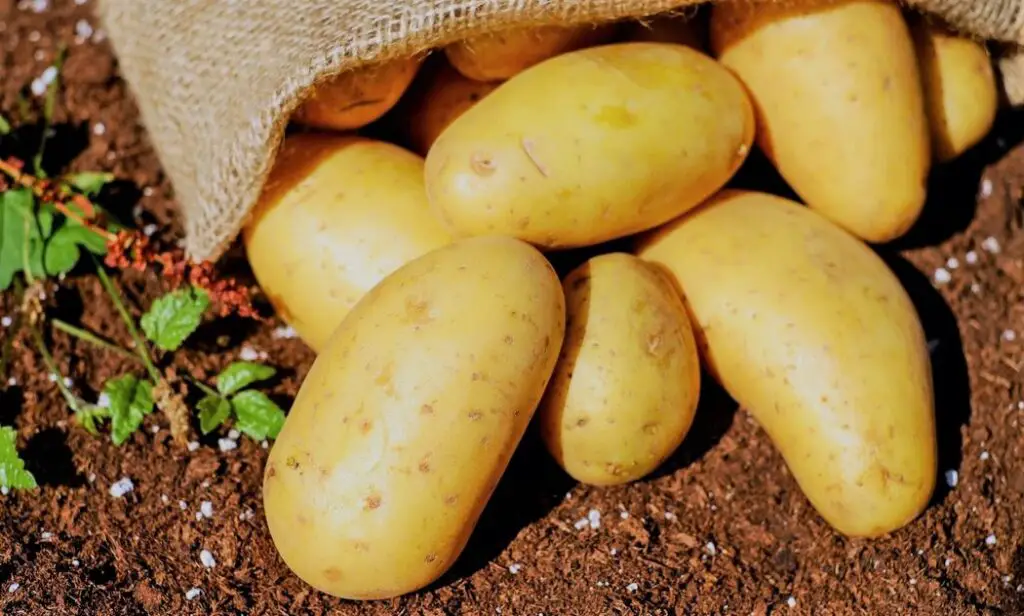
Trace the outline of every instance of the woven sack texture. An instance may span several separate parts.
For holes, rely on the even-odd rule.
[[[216,260],[232,244],[257,200],[292,112],[314,86],[344,71],[368,64],[420,53],[466,37],[509,27],[560,24],[598,23],[630,17],[643,17],[693,4],[700,0],[99,0],[98,10],[155,148],[172,183],[184,217],[187,253],[194,258]],[[1024,43],[1024,0],[906,0],[906,5],[939,16],[959,30],[979,38],[1014,44]]]

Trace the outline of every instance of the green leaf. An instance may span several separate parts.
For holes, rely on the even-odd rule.
[[[209,295],[204,291],[191,286],[167,294],[156,300],[147,313],[143,315],[140,322],[145,335],[161,349],[165,351],[175,351],[200,325],[203,314],[210,304]]]
[[[222,424],[229,416],[231,412],[231,405],[229,401],[223,397],[211,395],[207,395],[196,404],[199,411],[200,427],[203,434],[208,434]]]
[[[148,381],[140,380],[134,375],[129,374],[111,380],[106,383],[104,390],[110,401],[109,410],[110,410],[112,439],[115,444],[119,445],[126,441],[141,425],[143,418],[153,410],[152,385]]]
[[[37,487],[36,480],[32,474],[24,468],[24,463],[19,456],[15,446],[16,442],[16,433],[14,429],[9,427],[0,427],[0,487],[7,489],[32,489]]]
[[[270,366],[249,362],[235,362],[230,365],[216,377],[216,384],[219,391],[226,396],[236,393],[254,382],[261,381],[271,378],[276,374],[276,370]]]
[[[110,417],[110,409],[87,403],[81,405],[75,415],[80,425],[87,431],[94,436],[98,436],[99,432],[95,421]]]
[[[284,411],[262,392],[251,390],[247,390],[235,395],[231,402],[237,419],[236,428],[257,441],[277,437],[285,420]]]
[[[48,238],[52,235],[54,219],[57,213],[56,207],[51,203],[45,203],[41,205],[36,214],[36,218],[38,222],[40,232],[43,238]]]
[[[10,124],[3,115],[0,115],[0,135],[6,135],[10,133],[12,129]]]
[[[24,269],[24,252],[26,244],[30,238],[26,233],[26,227],[25,223],[32,215],[32,208],[34,201],[34,195],[27,189],[16,189],[0,193],[0,291],[9,288],[15,274]]]
[[[57,235],[61,236],[59,241],[71,241],[96,255],[105,255],[107,251],[106,239],[98,233],[72,220],[68,220],[65,224],[54,237],[52,241],[58,241]]]
[[[46,245],[44,253],[44,265],[46,273],[52,276],[71,271],[77,263],[80,257],[80,250],[74,241],[67,240],[64,231],[69,227],[62,227]]]
[[[114,180],[114,174],[107,172],[81,172],[66,176],[65,180],[71,185],[88,196],[92,197],[99,193],[105,186]]]

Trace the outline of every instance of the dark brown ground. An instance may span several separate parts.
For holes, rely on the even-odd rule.
[[[935,502],[922,517],[890,538],[872,541],[843,539],[820,520],[804,499],[763,432],[721,395],[706,394],[697,424],[680,453],[654,478],[621,488],[593,489],[575,486],[556,470],[533,438],[527,438],[454,574],[434,589],[399,600],[360,605],[332,599],[306,588],[278,559],[262,517],[260,486],[265,450],[243,437],[239,450],[221,453],[213,436],[192,454],[171,444],[167,428],[151,416],[144,431],[120,449],[76,427],[36,356],[19,350],[11,371],[18,384],[0,390],[0,423],[17,426],[23,451],[42,486],[38,492],[0,497],[0,612],[6,615],[126,614],[720,614],[1020,614],[1024,612],[1024,478],[1024,446],[1021,366],[1024,360],[1024,240],[1012,219],[1024,187],[1024,148],[983,169],[1021,139],[1024,122],[1006,117],[988,143],[954,168],[939,169],[926,221],[893,262],[918,304],[934,350],[943,470],[958,469],[960,483],[950,491],[941,477]],[[141,224],[159,224],[158,236],[172,242],[180,232],[163,177],[105,41],[74,42],[76,22],[90,17],[89,7],[62,2],[40,14],[0,0],[0,112],[13,116],[18,94],[51,63],[58,40],[69,44],[65,91],[57,110],[61,126],[51,152],[73,156],[74,169],[108,169],[125,182],[106,202],[126,213],[141,194]],[[268,328],[230,321],[209,328],[174,359],[197,375],[208,376],[250,346],[285,371],[273,389],[285,403],[295,392],[313,356],[298,340],[275,339]],[[93,275],[71,274],[51,299],[50,315],[76,321],[125,343],[126,337]],[[58,360],[84,398],[93,400],[105,379],[129,367],[111,355],[51,334]],[[127,286],[144,304],[160,290],[152,280],[131,279]],[[950,283],[935,288],[929,278],[952,257],[960,260]],[[109,495],[110,484],[127,475],[136,489],[122,500]],[[601,513],[599,529],[574,526],[592,510]],[[203,500],[213,503],[213,519],[196,520]],[[204,570],[198,555],[209,549],[218,564]],[[997,255],[981,246],[991,236],[1001,247]],[[246,269],[237,253],[224,265]],[[0,312],[11,312],[11,297],[2,297]],[[191,602],[184,595],[194,586],[203,593]],[[226,333],[230,339],[221,347],[213,340]]]

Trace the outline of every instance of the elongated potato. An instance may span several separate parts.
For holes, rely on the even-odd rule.
[[[503,81],[540,62],[560,54],[606,41],[612,36],[615,30],[614,26],[601,26],[584,25],[575,27],[555,26],[544,26],[512,29],[477,36],[446,46],[444,50],[449,62],[465,77],[478,81]]]
[[[987,50],[983,43],[956,34],[944,27],[919,17],[910,21],[922,74],[933,150],[936,160],[942,162],[955,158],[983,139],[993,127],[998,108],[998,94],[993,66]]]
[[[346,72],[316,87],[313,93],[296,110],[291,118],[295,123],[316,128],[340,131],[353,130],[367,125],[381,117],[397,103],[412,81],[424,58],[416,56],[392,61]]]
[[[567,305],[567,332],[558,364],[539,411],[541,433],[550,452],[569,475],[582,482],[595,485],[623,484],[641,478],[656,469],[681,443],[693,421],[700,392],[700,365],[692,328],[683,303],[670,282],[656,270],[630,254],[612,253],[594,257],[570,273],[563,282]]]
[[[716,3],[711,10],[711,40],[714,53],[744,81],[758,111],[758,144],[798,195],[811,207],[866,241],[885,242],[903,235],[918,218],[924,205],[931,155],[921,82],[911,36],[897,3],[886,0],[792,0],[777,2],[736,1]]]
[[[723,186],[746,158],[753,140],[754,124],[750,102],[737,79],[710,57],[681,45],[653,43],[620,43],[575,51],[547,60],[510,79],[452,122],[434,144],[426,158],[425,175],[430,204],[457,237],[495,233],[516,237],[547,249],[589,246],[654,227],[688,210]]]
[[[500,82],[487,82],[475,81],[464,76],[448,64],[442,64],[411,105],[409,114],[402,120],[406,127],[406,138],[413,150],[425,156],[436,139],[450,123],[497,87]]]
[[[382,599],[417,590],[437,580],[457,559],[534,413],[553,370],[564,335],[564,298],[557,275],[539,251],[515,239],[494,236],[464,240],[434,251],[407,264],[382,281],[345,318],[309,371],[270,455],[265,471],[263,494],[270,534],[285,563],[300,577],[318,590],[349,599]]]
[[[657,15],[649,19],[633,21],[626,25],[623,30],[623,39],[631,41],[673,43],[685,45],[699,51],[706,52],[708,47],[708,12],[702,11],[688,15],[674,14],[667,14]]]
[[[643,237],[638,243],[638,255],[670,272],[682,290],[700,336],[705,357],[726,390],[756,418],[778,448],[806,496],[823,517],[840,532],[854,536],[879,536],[904,526],[924,509],[934,488],[937,450],[930,361],[922,328],[911,300],[884,262],[865,245],[813,211],[785,199],[761,193],[726,190],[699,209]]]
[[[451,237],[429,210],[423,183],[423,158],[396,146],[367,138],[308,133],[287,137],[249,222],[243,230],[243,239],[253,274],[284,321],[288,322],[312,349],[320,350],[335,327],[362,296],[387,275],[410,260],[451,242]]]

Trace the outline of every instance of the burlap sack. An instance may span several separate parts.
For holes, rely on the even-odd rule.
[[[174,187],[184,215],[187,252],[197,259],[217,259],[236,237],[261,190],[291,112],[314,85],[345,70],[368,63],[414,54],[472,35],[507,27],[558,23],[571,24],[646,16],[699,2],[695,0],[99,0],[99,14],[119,58],[121,70],[134,93],[149,134]],[[1024,44],[1024,0],[906,0],[912,6],[940,16],[954,26],[979,38]]]

